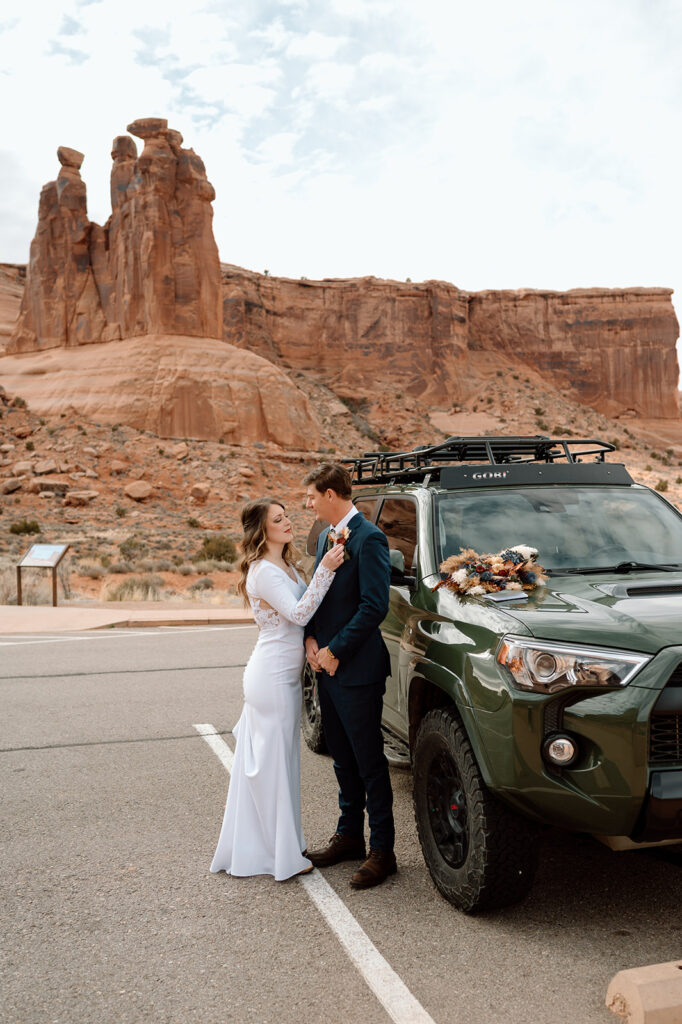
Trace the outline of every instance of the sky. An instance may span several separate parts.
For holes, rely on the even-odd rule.
[[[361,276],[447,280],[464,289],[664,286],[678,289],[673,301],[682,320],[682,269],[679,250],[682,224],[682,0],[348,0],[60,0],[27,0],[0,13],[0,262],[25,262],[35,228],[40,187],[58,174],[57,145],[82,150],[90,219],[102,224],[109,215],[110,142],[136,117],[163,116],[203,158],[215,190],[214,227],[222,261],[281,276],[314,278]]]

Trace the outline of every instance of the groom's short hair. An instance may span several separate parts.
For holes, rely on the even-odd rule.
[[[304,486],[313,485],[321,494],[329,489],[333,490],[341,499],[350,499],[352,495],[352,480],[349,472],[343,465],[336,463],[323,463],[307,475],[304,480]]]

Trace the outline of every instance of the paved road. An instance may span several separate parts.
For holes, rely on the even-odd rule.
[[[229,731],[240,713],[242,669],[254,640],[254,627],[110,632],[37,637],[0,636],[2,843],[0,866],[3,926],[1,1021],[39,1024],[136,1024],[140,1022],[259,1024],[386,1024],[390,1017],[309,898],[301,879],[278,884],[268,878],[236,879],[207,873],[224,807],[228,774],[192,724],[211,723],[233,745]],[[602,1006],[608,981],[618,969],[679,958],[682,948],[681,853],[666,851],[614,854],[588,839],[554,834],[546,841],[536,888],[523,906],[471,919],[455,911],[436,893],[423,864],[412,818],[409,773],[394,772],[400,873],[376,890],[354,894],[346,883],[353,866],[339,865],[323,874],[383,957],[436,1024],[608,1024],[616,1019]],[[313,845],[329,837],[335,822],[335,785],[330,761],[304,750],[302,787],[306,838]]]

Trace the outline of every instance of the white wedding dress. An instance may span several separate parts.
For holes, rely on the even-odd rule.
[[[260,635],[243,674],[244,708],[234,731],[236,746],[223,823],[210,871],[242,876],[269,874],[282,881],[312,865],[301,853],[305,848],[300,812],[300,750],[301,674],[304,662],[303,628],[315,612],[330,586],[335,574],[320,564],[308,588],[298,574],[295,582],[283,569],[264,559],[252,564],[247,577],[247,594]]]

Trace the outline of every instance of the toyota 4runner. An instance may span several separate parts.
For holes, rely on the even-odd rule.
[[[424,857],[436,886],[450,902],[467,913],[520,901],[533,883],[542,825],[595,835],[616,849],[682,839],[682,514],[659,494],[633,481],[624,466],[604,461],[614,446],[601,441],[555,440],[539,437],[462,438],[404,453],[375,453],[347,462],[354,475],[356,507],[387,534],[391,560],[390,608],[381,630],[392,658],[382,718],[389,760],[412,767],[415,820]],[[462,549],[494,553],[519,544],[535,547],[549,581],[531,592],[505,591],[473,597],[438,588],[441,562]],[[312,750],[324,751],[314,673],[304,672],[303,733]]]

